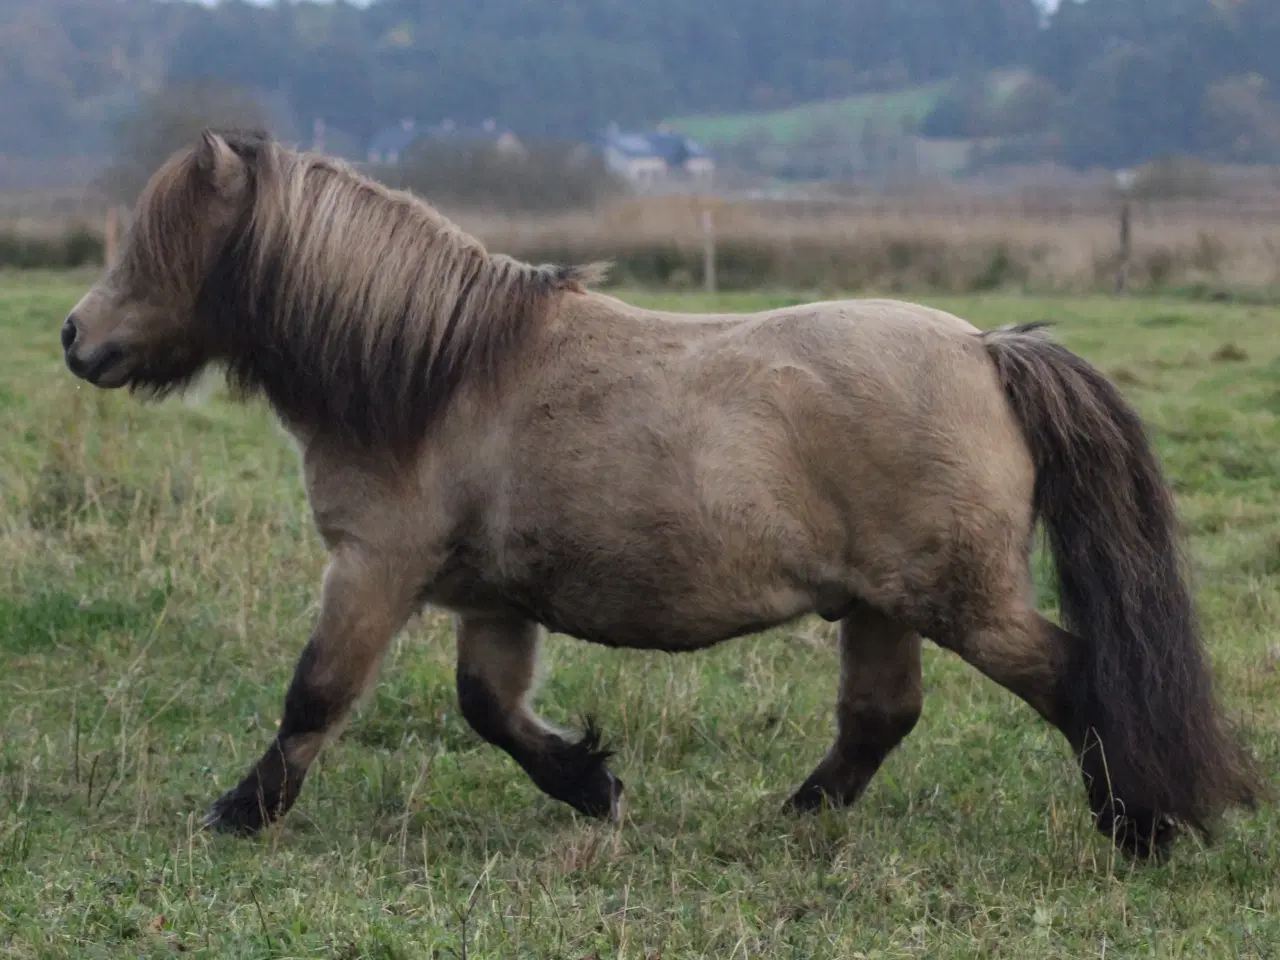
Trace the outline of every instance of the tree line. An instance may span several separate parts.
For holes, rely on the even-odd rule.
[[[762,109],[934,81],[951,81],[950,92],[926,122],[926,133],[1004,138],[1014,154],[1050,155],[1076,166],[1130,164],[1161,153],[1182,152],[1245,160],[1280,158],[1280,119],[1275,91],[1280,81],[1280,5],[1271,0],[1066,0],[1048,17],[1034,0],[542,0],[375,0],[370,5],[302,0],[265,5],[229,0],[211,6],[168,0],[0,0],[0,154],[31,157],[100,154],[143,97],[168,85],[216,80],[252,91],[279,130],[303,138],[316,118],[325,120],[331,148],[359,154],[379,127],[410,115],[425,124],[448,118],[462,125],[493,118],[526,137],[585,138],[609,123],[648,125],[674,115]],[[982,87],[981,78],[994,69],[1024,67],[1036,80],[1012,106]]]

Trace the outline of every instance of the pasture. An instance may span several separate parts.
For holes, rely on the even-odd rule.
[[[33,272],[0,276],[0,955],[19,957],[618,957],[1275,957],[1280,943],[1280,812],[1233,817],[1210,849],[1183,837],[1166,866],[1132,867],[1094,830],[1066,744],[1024,705],[946,652],[925,648],[925,716],[854,808],[801,819],[781,815],[780,805],[830,745],[837,653],[821,621],[684,656],[599,649],[555,636],[547,644],[539,710],[566,726],[594,713],[628,787],[621,826],[586,822],[540,792],[505,754],[481,742],[456,711],[451,633],[444,618],[422,617],[393,646],[374,696],[312,770],[301,802],[281,824],[254,841],[206,834],[197,827],[209,803],[241,776],[275,731],[281,699],[317,607],[322,552],[307,515],[293,451],[262,405],[230,406],[219,388],[154,407],[78,385],[62,365],[57,328],[92,276]],[[1112,375],[1148,419],[1187,525],[1206,630],[1226,703],[1274,783],[1280,749],[1280,308],[1149,299],[1052,299],[992,294],[927,299],[985,326],[1044,319],[1058,322],[1057,336]],[[626,299],[687,309],[755,309],[809,298],[774,294],[669,295],[624,291]]]
[[[776,142],[793,143],[843,123],[849,129],[858,129],[861,124],[874,121],[899,129],[909,124],[917,124],[927,116],[946,89],[945,83],[930,83],[886,93],[868,93],[781,109],[714,116],[685,116],[668,119],[668,125],[696,139],[712,143],[736,142],[763,133]]]

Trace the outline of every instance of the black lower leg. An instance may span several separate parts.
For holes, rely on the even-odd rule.
[[[1109,764],[1106,749],[1106,730],[1098,728],[1097,721],[1104,714],[1091,691],[1088,678],[1091,672],[1085,659],[1089,653],[1083,642],[1072,634],[1046,619],[1037,618],[1037,625],[1056,675],[1049,696],[1040,695],[1035,684],[1024,684],[1022,690],[1011,687],[1062,733],[1076,756],[1096,829],[1112,840],[1122,853],[1139,859],[1160,858],[1170,850],[1177,834],[1177,828],[1171,820],[1140,804],[1133,803],[1126,771]]]
[[[1170,852],[1179,830],[1173,820],[1144,805],[1125,800],[1126,791],[1121,771],[1112,771],[1106,759],[1105,742],[1097,731],[1082,724],[1065,733],[1076,754],[1096,829],[1105,836],[1109,837],[1121,852],[1132,858],[1160,860]]]
[[[847,735],[842,728],[840,741],[787,802],[786,809],[798,812],[816,810],[825,804],[834,807],[853,804],[864,791],[888,755],[913,729],[919,717],[918,710],[898,714],[866,712],[847,718]]]
[[[850,805],[860,796],[890,752],[912,731],[922,711],[921,638],[905,625],[859,603],[842,622],[840,634],[841,662],[840,687],[837,709],[837,739],[825,758],[785,805],[789,811],[810,811],[827,804],[834,806]]]
[[[304,650],[286,696],[282,720],[276,738],[255,766],[236,787],[226,793],[215,802],[205,820],[206,825],[223,832],[245,835],[255,834],[265,826],[283,816],[295,803],[303,785],[307,769],[324,735],[343,715],[346,704],[315,686],[311,678],[316,658],[316,646],[313,640]]]
[[[1034,612],[1016,621],[1002,632],[978,638],[978,642],[961,649],[961,654],[982,672],[1023,699],[1064,736],[1076,756],[1096,829],[1113,841],[1124,854],[1138,858],[1161,857],[1170,849],[1178,831],[1169,818],[1133,800],[1135,793],[1129,780],[1129,772],[1108,761],[1106,745],[1108,731],[1099,723],[1104,714],[1091,689],[1087,647],[1081,639]]]
[[[246,836],[256,834],[264,827],[284,815],[296,801],[305,775],[305,769],[294,768],[286,757],[286,748],[278,736],[248,775],[233,789],[225,793],[215,801],[205,819],[205,825],[222,832]]]
[[[460,667],[457,673],[457,688],[460,710],[469,724],[483,739],[505,751],[521,766],[540,789],[555,799],[565,802],[588,817],[616,819],[623,783],[608,770],[605,762],[613,752],[600,747],[600,733],[589,720],[581,740],[571,742],[544,728],[532,717],[503,706],[483,676]]]

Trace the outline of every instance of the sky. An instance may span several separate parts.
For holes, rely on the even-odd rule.
[[[1038,5],[1051,12],[1058,6],[1060,0],[1034,0]],[[366,5],[372,0],[349,0],[347,1],[360,6]],[[269,4],[274,0],[247,0],[252,3]],[[218,0],[198,0],[196,1],[209,5],[214,5]]]

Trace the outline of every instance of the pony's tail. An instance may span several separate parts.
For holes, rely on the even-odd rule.
[[[1037,331],[1041,323],[987,331],[981,335],[1032,455],[1035,468],[1034,511],[1046,528],[1057,576],[1063,626],[1080,637],[1080,670],[1064,695],[1074,731],[1084,745],[1082,761],[1101,829],[1126,822],[1125,809],[1134,815],[1131,823],[1172,818],[1208,838],[1216,821],[1229,807],[1255,807],[1264,789],[1252,759],[1235,738],[1219,706],[1198,627],[1194,600],[1183,570],[1175,505],[1138,414],[1098,369]]]

